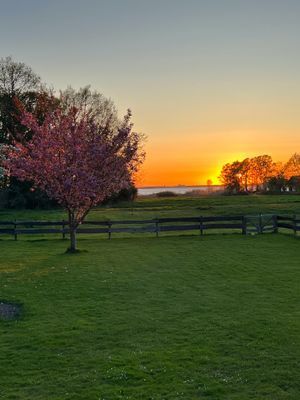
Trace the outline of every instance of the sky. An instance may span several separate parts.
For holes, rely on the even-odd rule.
[[[31,66],[47,84],[58,90],[71,86],[79,88],[88,84],[114,101],[121,116],[129,107],[132,111],[135,129],[147,135],[145,147],[147,158],[137,180],[140,186],[185,184],[190,185],[205,184],[209,178],[216,184],[222,165],[227,162],[262,154],[270,154],[275,161],[286,161],[291,154],[300,150],[300,0],[63,0],[0,0],[0,57],[10,56]]]

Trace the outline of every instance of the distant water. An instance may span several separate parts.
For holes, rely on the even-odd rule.
[[[146,187],[138,188],[138,195],[153,195],[161,192],[168,191],[175,192],[173,193],[180,194],[184,194],[188,192],[195,191],[195,192],[199,191],[200,192],[214,192],[219,191],[223,189],[223,185],[214,185],[210,186],[204,185],[200,185],[202,186],[177,186],[171,187],[173,186],[155,187]]]

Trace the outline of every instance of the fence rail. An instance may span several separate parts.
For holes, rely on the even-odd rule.
[[[297,216],[266,214],[255,215],[211,216],[160,218],[148,220],[130,220],[84,221],[77,230],[77,234],[106,234],[110,240],[112,234],[123,233],[154,233],[157,237],[162,232],[169,232],[196,231],[199,235],[203,235],[206,231],[215,229],[220,230],[240,231],[243,234],[252,234],[268,232],[278,232],[278,229],[292,230],[295,235],[300,231],[300,220]],[[0,234],[5,234],[12,235],[16,241],[19,235],[28,234],[61,234],[64,239],[69,232],[68,222],[64,220],[60,221],[16,221],[0,221]]]

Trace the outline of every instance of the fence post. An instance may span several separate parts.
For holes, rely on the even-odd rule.
[[[111,237],[111,228],[112,224],[111,221],[109,221],[107,222],[108,226],[108,238],[110,241]]]
[[[242,234],[245,235],[246,233],[246,219],[244,215],[242,218]]]
[[[15,218],[14,225],[14,240],[17,241],[17,231],[16,233],[17,225],[17,221]]]
[[[262,234],[263,232],[262,219],[262,215],[260,212],[259,217],[259,233]]]
[[[200,234],[202,237],[203,233],[203,216],[200,216]]]
[[[272,232],[277,233],[278,233],[278,220],[277,215],[273,215],[273,223],[274,231]]]
[[[157,219],[155,221],[155,227],[156,237],[158,237],[159,233],[159,223]]]
[[[63,218],[62,223],[62,239],[65,239],[65,221]]]

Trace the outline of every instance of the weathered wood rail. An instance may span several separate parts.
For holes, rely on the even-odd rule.
[[[295,235],[300,231],[300,220],[297,216],[283,215],[278,215],[260,214],[244,216],[239,215],[231,216],[210,216],[188,217],[162,218],[143,220],[130,220],[84,221],[77,230],[77,234],[106,234],[109,239],[115,234],[120,233],[152,233],[159,237],[159,233],[168,232],[172,232],[193,231],[202,236],[207,230],[229,230],[234,232],[239,231],[243,234],[252,234],[270,232],[276,233],[279,229],[292,230]],[[52,234],[60,234],[64,239],[69,232],[68,222],[64,220],[60,221],[16,221],[0,221],[0,234],[5,234],[12,235],[16,241],[19,235]]]

